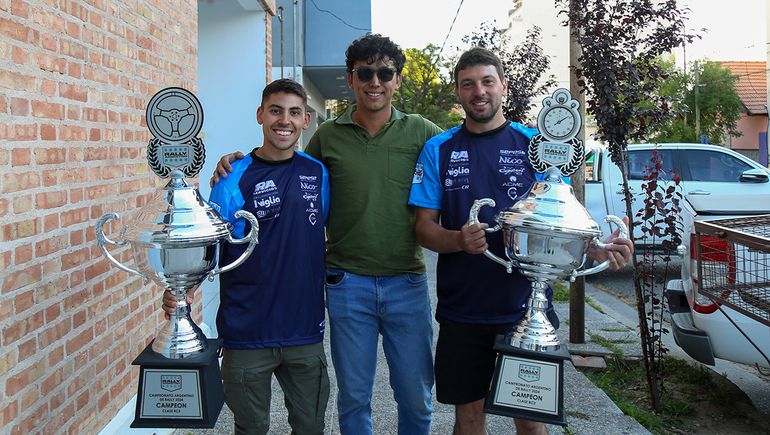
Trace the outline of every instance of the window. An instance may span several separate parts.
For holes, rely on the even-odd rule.
[[[586,156],[585,161],[585,182],[600,182],[597,165],[597,152],[594,150],[590,150]]]
[[[753,169],[750,165],[729,154],[715,151],[697,150],[685,150],[683,156],[688,163],[689,171],[685,176],[688,181],[734,182],[739,182],[741,174],[746,170]]]
[[[649,168],[654,164],[652,160],[653,148],[646,150],[636,150],[628,152],[628,178],[631,180],[644,180]],[[657,179],[664,180],[671,180],[675,173],[681,172],[674,168],[674,159],[672,150],[659,148],[657,151],[657,157],[661,160],[662,166]]]

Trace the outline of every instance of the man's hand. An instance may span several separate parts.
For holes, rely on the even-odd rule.
[[[589,247],[588,256],[600,263],[609,259],[609,270],[617,270],[623,268],[629,262],[634,251],[633,243],[630,239],[619,237],[619,229],[612,233],[604,242],[611,243],[606,249],[597,249],[592,246]],[[628,217],[624,217],[623,220],[627,226],[629,221]]]
[[[232,172],[231,162],[242,159],[244,156],[243,152],[237,151],[236,152],[224,155],[220,159],[210,180],[210,187],[219,182],[219,177],[227,178],[228,173]]]
[[[170,320],[171,316],[176,310],[178,304],[177,299],[169,290],[165,290],[163,294],[162,301],[162,309],[165,313],[164,317],[168,320]],[[193,298],[194,290],[187,292],[185,299],[188,305],[191,305],[193,302]]]
[[[479,223],[471,225],[467,223],[461,227],[459,240],[458,242],[462,250],[471,254],[480,254],[484,252],[489,248],[486,240],[486,234],[484,230],[489,227],[487,223]]]

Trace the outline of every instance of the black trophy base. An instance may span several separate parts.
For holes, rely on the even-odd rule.
[[[220,340],[209,338],[207,351],[182,359],[169,359],[151,350],[152,342],[131,364],[140,366],[140,372],[135,417],[130,428],[213,428],[224,403],[224,394],[217,352]]]
[[[493,414],[563,426],[568,426],[564,413],[563,397],[563,364],[570,356],[565,346],[554,352],[538,352],[515,348],[509,345],[509,337],[502,335],[497,335],[494,349],[499,353],[489,393],[484,403],[484,412]]]

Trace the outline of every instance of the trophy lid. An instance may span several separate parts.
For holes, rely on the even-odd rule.
[[[572,188],[561,179],[561,171],[555,167],[550,167],[547,172],[546,180],[535,182],[532,186],[526,198],[518,201],[514,205],[500,213],[499,218],[503,225],[544,231],[565,233],[587,238],[597,237],[602,234],[597,223],[593,221],[583,205],[578,202],[573,193]]]
[[[138,213],[133,223],[129,225],[125,239],[132,243],[153,245],[157,247],[169,247],[178,248],[204,246],[216,243],[229,235],[230,224],[221,219],[220,215],[202,200],[196,186],[189,186],[184,179],[184,173],[178,170],[173,170],[170,174],[170,180],[163,189],[158,191]]]

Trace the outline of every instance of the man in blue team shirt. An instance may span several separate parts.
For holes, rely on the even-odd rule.
[[[509,207],[526,194],[537,175],[527,160],[527,144],[536,131],[506,120],[501,109],[502,98],[508,93],[500,60],[488,50],[476,47],[462,54],[454,71],[457,98],[466,112],[465,122],[429,140],[420,155],[415,172],[409,203],[416,207],[416,232],[419,243],[440,254],[437,269],[437,287],[438,301],[436,317],[440,324],[435,360],[436,389],[438,402],[456,405],[454,435],[486,434],[483,406],[494,370],[496,354],[493,348],[496,335],[508,331],[524,314],[531,287],[530,283],[521,273],[508,274],[503,267],[479,254],[489,248],[492,252],[504,252],[501,231],[486,238],[487,223],[467,225],[469,211],[475,199],[492,197],[500,208]],[[589,253],[595,260],[609,259],[613,270],[622,267],[630,258],[633,249],[630,241],[612,234],[613,243],[608,249]],[[542,434],[548,432],[542,423],[515,419],[516,432],[520,434]],[[480,222],[493,222],[493,210],[488,207],[481,209]]]
[[[227,403],[235,417],[235,434],[263,434],[268,433],[272,374],[276,375],[284,393],[292,432],[299,434],[322,434],[329,389],[326,360],[322,343],[324,330],[325,239],[324,227],[328,209],[328,173],[320,162],[295,149],[302,130],[308,128],[310,116],[306,110],[307,96],[301,84],[283,78],[266,85],[256,116],[264,135],[264,144],[233,164],[233,173],[213,187],[209,204],[234,226],[234,237],[242,237],[249,230],[247,222],[233,215],[242,208],[255,215],[260,222],[259,243],[244,264],[220,277],[220,305],[217,317],[217,325],[223,348],[222,375]],[[245,246],[222,243],[219,264],[229,264],[244,251]],[[166,291],[163,299],[165,312],[172,313],[176,306],[175,297]]]

